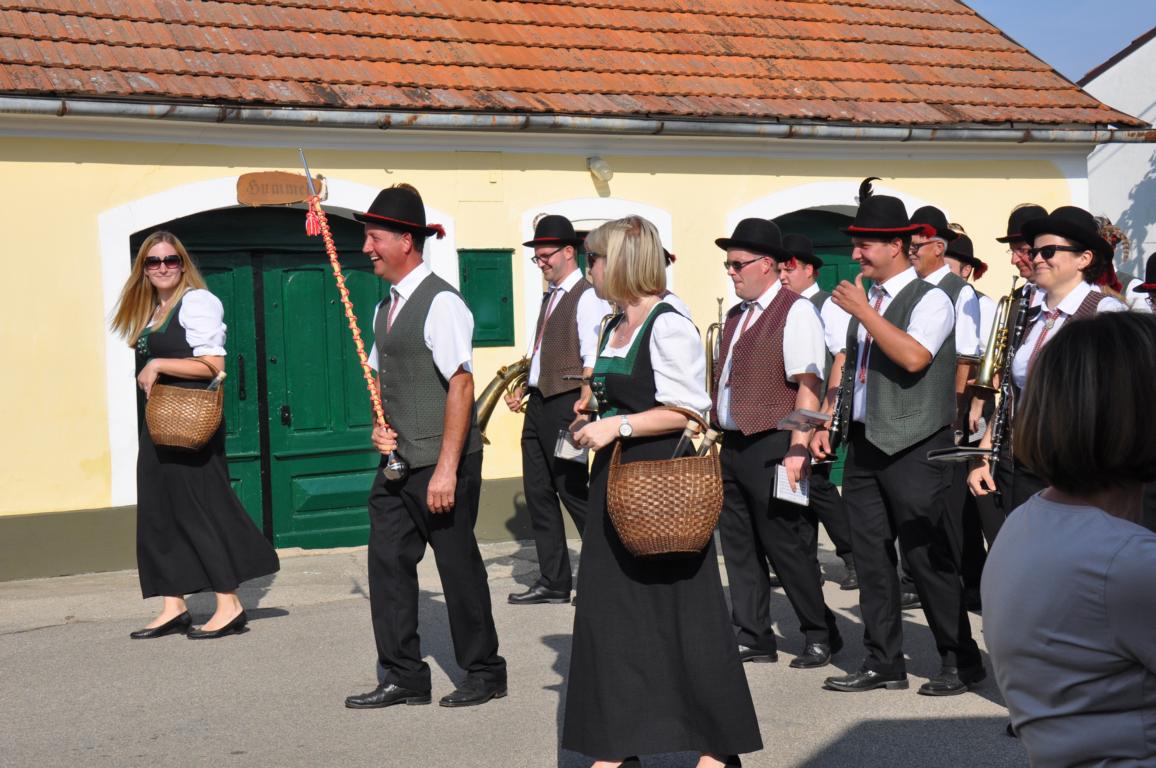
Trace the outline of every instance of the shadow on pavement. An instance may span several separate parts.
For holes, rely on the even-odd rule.
[[[997,717],[947,718],[884,720],[865,720],[855,725],[804,761],[796,764],[800,768],[833,768],[839,766],[935,766],[939,768],[973,768],[980,765],[990,768],[1027,766],[1027,758],[1018,743],[1005,735],[1006,719]]]

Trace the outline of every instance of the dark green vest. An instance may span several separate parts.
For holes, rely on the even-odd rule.
[[[381,397],[387,421],[398,434],[398,451],[413,469],[437,464],[442,442],[448,382],[438,369],[424,339],[424,326],[434,297],[445,290],[461,296],[452,286],[435,274],[431,274],[422,281],[398,312],[388,333],[386,329],[391,300],[384,301],[379,308],[374,328],[376,346],[378,354]],[[471,424],[463,455],[480,451],[482,445],[476,422],[476,407],[471,417]]]
[[[954,336],[950,333],[928,367],[915,374],[907,372],[892,361],[874,344],[869,357],[867,375],[867,410],[865,423],[867,440],[888,455],[893,455],[928,437],[953,421],[955,410],[955,395],[954,391],[956,360]],[[920,279],[914,279],[895,296],[884,313],[884,319],[906,332],[914,308],[926,294],[938,288]],[[853,371],[858,359],[858,319],[852,318],[848,328],[846,365]]]

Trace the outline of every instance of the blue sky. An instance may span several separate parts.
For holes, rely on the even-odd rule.
[[[974,10],[1069,79],[1075,81],[1156,25],[1156,0],[963,0]]]

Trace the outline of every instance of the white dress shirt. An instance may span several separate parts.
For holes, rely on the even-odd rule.
[[[828,296],[819,311],[824,331],[824,338],[826,345],[832,356],[836,355],[845,350],[847,330],[851,319],[851,315],[841,308]],[[800,294],[808,299],[821,291],[817,283],[813,283]]]
[[[472,314],[461,297],[451,291],[442,291],[433,298],[423,329],[425,345],[431,351],[435,364],[442,376],[448,380],[461,368],[472,373],[472,338],[474,323]],[[423,262],[391,288],[397,305],[394,315],[395,319],[413,293],[433,271]],[[369,355],[369,364],[375,370],[380,370],[376,345],[374,344]],[[385,301],[377,305],[374,314],[374,326],[379,312]]]
[[[815,374],[821,382],[825,375],[826,352],[823,325],[818,313],[810,301],[803,299],[794,302],[788,311],[783,332],[783,351],[784,371],[787,381],[796,382],[801,374]],[[738,426],[733,421],[729,408],[731,394],[729,381],[733,360],[733,350],[740,337],[747,313],[751,316],[746,324],[748,330],[755,324],[783,288],[782,283],[776,280],[761,296],[749,303],[747,309],[738,315],[736,328],[729,347],[724,352],[726,359],[720,378],[717,409],[720,427],[727,430],[737,430]],[[769,371],[767,375],[777,375]]]
[[[593,368],[598,355],[597,344],[598,331],[602,318],[612,311],[609,303],[599,298],[591,286],[580,296],[576,311],[576,318],[579,341],[579,351],[583,368]],[[575,269],[557,286],[550,285],[549,305],[547,311],[552,312],[568,292],[573,289],[582,276],[581,270]],[[528,386],[537,387],[540,376],[540,363],[541,349],[534,350],[535,339],[531,338],[527,356],[531,356],[531,365],[528,378]],[[545,326],[541,331],[545,334]]]
[[[949,297],[942,290],[934,289],[925,294],[913,308],[908,327],[902,330],[908,334],[934,357],[952,332],[955,320],[954,309]],[[912,266],[882,283],[875,283],[868,294],[869,304],[874,305],[879,291],[883,291],[883,299],[878,311],[880,315],[884,315],[892,300],[909,284],[919,277]],[[866,422],[867,402],[867,383],[859,381],[858,366],[852,373],[854,386],[853,395],[853,421]],[[845,365],[865,365],[875,350],[874,341],[868,350],[865,344],[866,330],[860,322],[857,331],[859,361],[846,361]]]
[[[184,294],[177,319],[186,334],[186,338],[194,356],[226,356],[225,346],[227,326],[224,322],[224,308],[219,299],[206,289],[192,289]]]
[[[692,321],[677,311],[667,312],[655,318],[649,345],[656,389],[656,398],[660,403],[688,408],[702,413],[710,408],[711,401],[705,387],[705,351],[697,330]],[[641,327],[640,325],[622,347],[606,345],[601,355],[608,358],[626,357]],[[666,303],[664,299],[655,306]]]
[[[998,306],[996,301],[990,297],[985,295],[979,295],[980,323],[979,356],[985,354],[987,345],[990,339]]]
[[[1048,307],[1043,291],[1036,292],[1044,302],[1040,307],[1039,312],[1029,328],[1013,359],[1012,366],[1012,378],[1016,387],[1022,389],[1025,385],[1032,352],[1045,328],[1046,322],[1045,314],[1050,310],[1058,309],[1060,313],[1055,320],[1044,341],[1044,346],[1059,332],[1067,318],[1073,314],[1093,289],[1090,284],[1082,281],[1054,307]],[[1113,297],[1106,297],[1100,301],[1096,312],[1127,311],[1127,306]]]
[[[979,354],[986,340],[980,341],[981,316],[977,293],[971,285],[965,285],[960,291],[955,301],[955,342],[957,355],[972,355]],[[945,264],[924,279],[937,287],[947,275],[952,274],[950,268]]]

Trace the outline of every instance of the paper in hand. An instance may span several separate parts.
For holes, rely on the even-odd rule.
[[[796,485],[795,490],[791,489],[785,466],[779,463],[775,469],[775,477],[773,493],[775,498],[792,503],[804,506],[809,506],[809,478],[803,478]]]
[[[784,417],[777,425],[777,429],[788,431],[809,431],[826,424],[832,417],[819,412],[807,409],[796,409]]]

